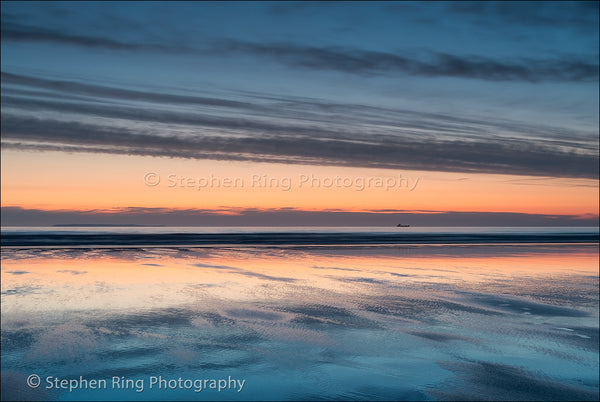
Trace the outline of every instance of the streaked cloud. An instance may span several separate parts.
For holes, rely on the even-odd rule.
[[[333,47],[315,47],[286,42],[266,44],[251,43],[242,41],[229,40],[223,41],[223,45],[212,51],[216,53],[241,53],[272,58],[295,67],[323,70],[330,70],[359,75],[402,73],[419,76],[432,77],[454,77],[495,81],[525,81],[530,82],[553,81],[598,81],[599,64],[570,58],[497,60],[481,56],[463,56],[437,52],[426,52],[421,58],[404,56],[400,53],[381,52],[355,48]]]
[[[4,41],[33,42],[47,42],[91,48],[103,48],[118,51],[131,51],[181,53],[216,56],[224,56],[247,55],[262,58],[268,58],[295,68],[319,70],[328,70],[358,75],[394,74],[399,73],[428,77],[453,77],[494,81],[515,81],[538,82],[548,81],[571,82],[598,82],[599,66],[597,62],[569,57],[557,57],[541,59],[525,58],[499,60],[479,55],[458,55],[424,49],[418,57],[405,52],[385,52],[359,48],[335,46],[312,46],[291,42],[258,43],[236,39],[221,38],[206,40],[192,48],[178,44],[135,43],[124,42],[102,37],[86,36],[41,29],[10,23],[2,23],[2,37]]]
[[[289,224],[319,223],[380,225],[414,216],[418,225],[459,224],[588,224],[594,217],[513,214],[539,203],[541,212],[590,211],[589,187],[599,178],[598,97],[598,2],[505,2],[342,2],[229,3],[181,2],[64,3],[2,2],[2,52],[1,143],[13,171],[2,170],[10,185],[3,205],[14,206],[26,199],[23,180],[29,180],[27,168],[20,171],[17,166],[37,163],[37,152],[47,152],[40,161],[59,153],[86,153],[102,163],[115,160],[131,176],[133,160],[192,165],[199,160],[289,164],[387,169],[442,173],[510,175],[516,193],[509,203],[489,209],[511,211],[504,215],[459,215],[443,196],[435,201],[440,211],[367,210],[363,211],[325,210],[326,216],[303,210],[188,211],[144,211],[162,224],[239,224],[277,224],[280,218]],[[568,193],[561,208],[544,205],[545,189],[546,180],[555,185],[560,181]],[[481,189],[474,179],[459,196],[474,200]],[[64,169],[80,157],[66,157],[50,169]],[[121,211],[123,219],[137,220],[137,210]],[[107,200],[105,206],[142,204],[137,202]],[[104,214],[100,210],[76,217],[77,222]],[[128,155],[160,158],[119,158],[99,155]],[[41,212],[38,218],[49,222],[58,217]],[[247,164],[199,162],[220,167]],[[8,216],[22,215],[23,210],[8,209]],[[40,194],[60,187],[51,187],[38,186]],[[179,201],[168,207],[195,205]],[[20,206],[38,207],[49,204],[29,203]],[[441,194],[445,185],[433,180]],[[133,189],[126,197],[140,197]],[[383,206],[397,206],[391,198]],[[27,210],[28,216],[37,216],[36,210]],[[26,185],[34,188],[37,177]],[[218,201],[210,206],[232,204]],[[80,170],[93,170],[90,163]]]
[[[500,120],[481,120],[441,114],[349,104],[337,104],[316,99],[270,98],[265,94],[233,94],[238,99],[196,96],[123,89],[3,73],[2,122],[2,146],[6,149],[100,153],[223,160],[233,160],[442,171],[498,173],[545,176],[598,178],[597,133]]]

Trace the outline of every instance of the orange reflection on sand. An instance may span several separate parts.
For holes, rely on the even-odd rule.
[[[506,253],[506,246],[488,246],[461,248],[450,246],[328,249],[276,248],[189,249],[184,251],[155,249],[131,250],[112,256],[110,250],[77,251],[71,256],[49,257],[32,254],[30,258],[2,258],[2,300],[11,299],[9,303],[3,303],[7,314],[22,311],[51,311],[89,309],[117,310],[162,308],[193,304],[220,304],[219,300],[254,301],[264,298],[286,298],[290,293],[310,295],[322,289],[342,293],[360,293],[380,292],[382,287],[423,283],[441,283],[464,284],[495,280],[517,280],[524,277],[548,277],[558,280],[561,276],[584,275],[597,275],[598,259],[597,247],[589,246],[573,250],[571,245],[544,246],[547,252],[516,251]],[[553,247],[558,251],[547,251]]]

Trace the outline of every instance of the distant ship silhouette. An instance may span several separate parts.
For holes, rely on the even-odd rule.
[[[410,227],[410,225],[404,224],[399,223],[398,225],[397,223],[397,227]]]

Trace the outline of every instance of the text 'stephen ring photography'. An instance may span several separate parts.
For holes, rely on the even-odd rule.
[[[134,2],[55,2],[1,1],[1,401],[203,400],[222,401],[386,400],[593,401],[599,400],[599,1],[286,2],[146,1]]]

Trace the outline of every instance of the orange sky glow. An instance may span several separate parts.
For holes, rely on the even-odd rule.
[[[590,179],[556,178],[491,174],[408,171],[366,168],[276,164],[267,163],[196,160],[152,157],[10,151],[2,152],[2,205],[49,210],[114,210],[130,207],[181,209],[206,209],[232,213],[237,209],[249,208],[264,209],[289,208],[308,210],[374,211],[379,210],[505,212],[570,215],[596,215],[599,207],[598,182]],[[143,181],[150,172],[161,178],[157,185],[148,185]]]

